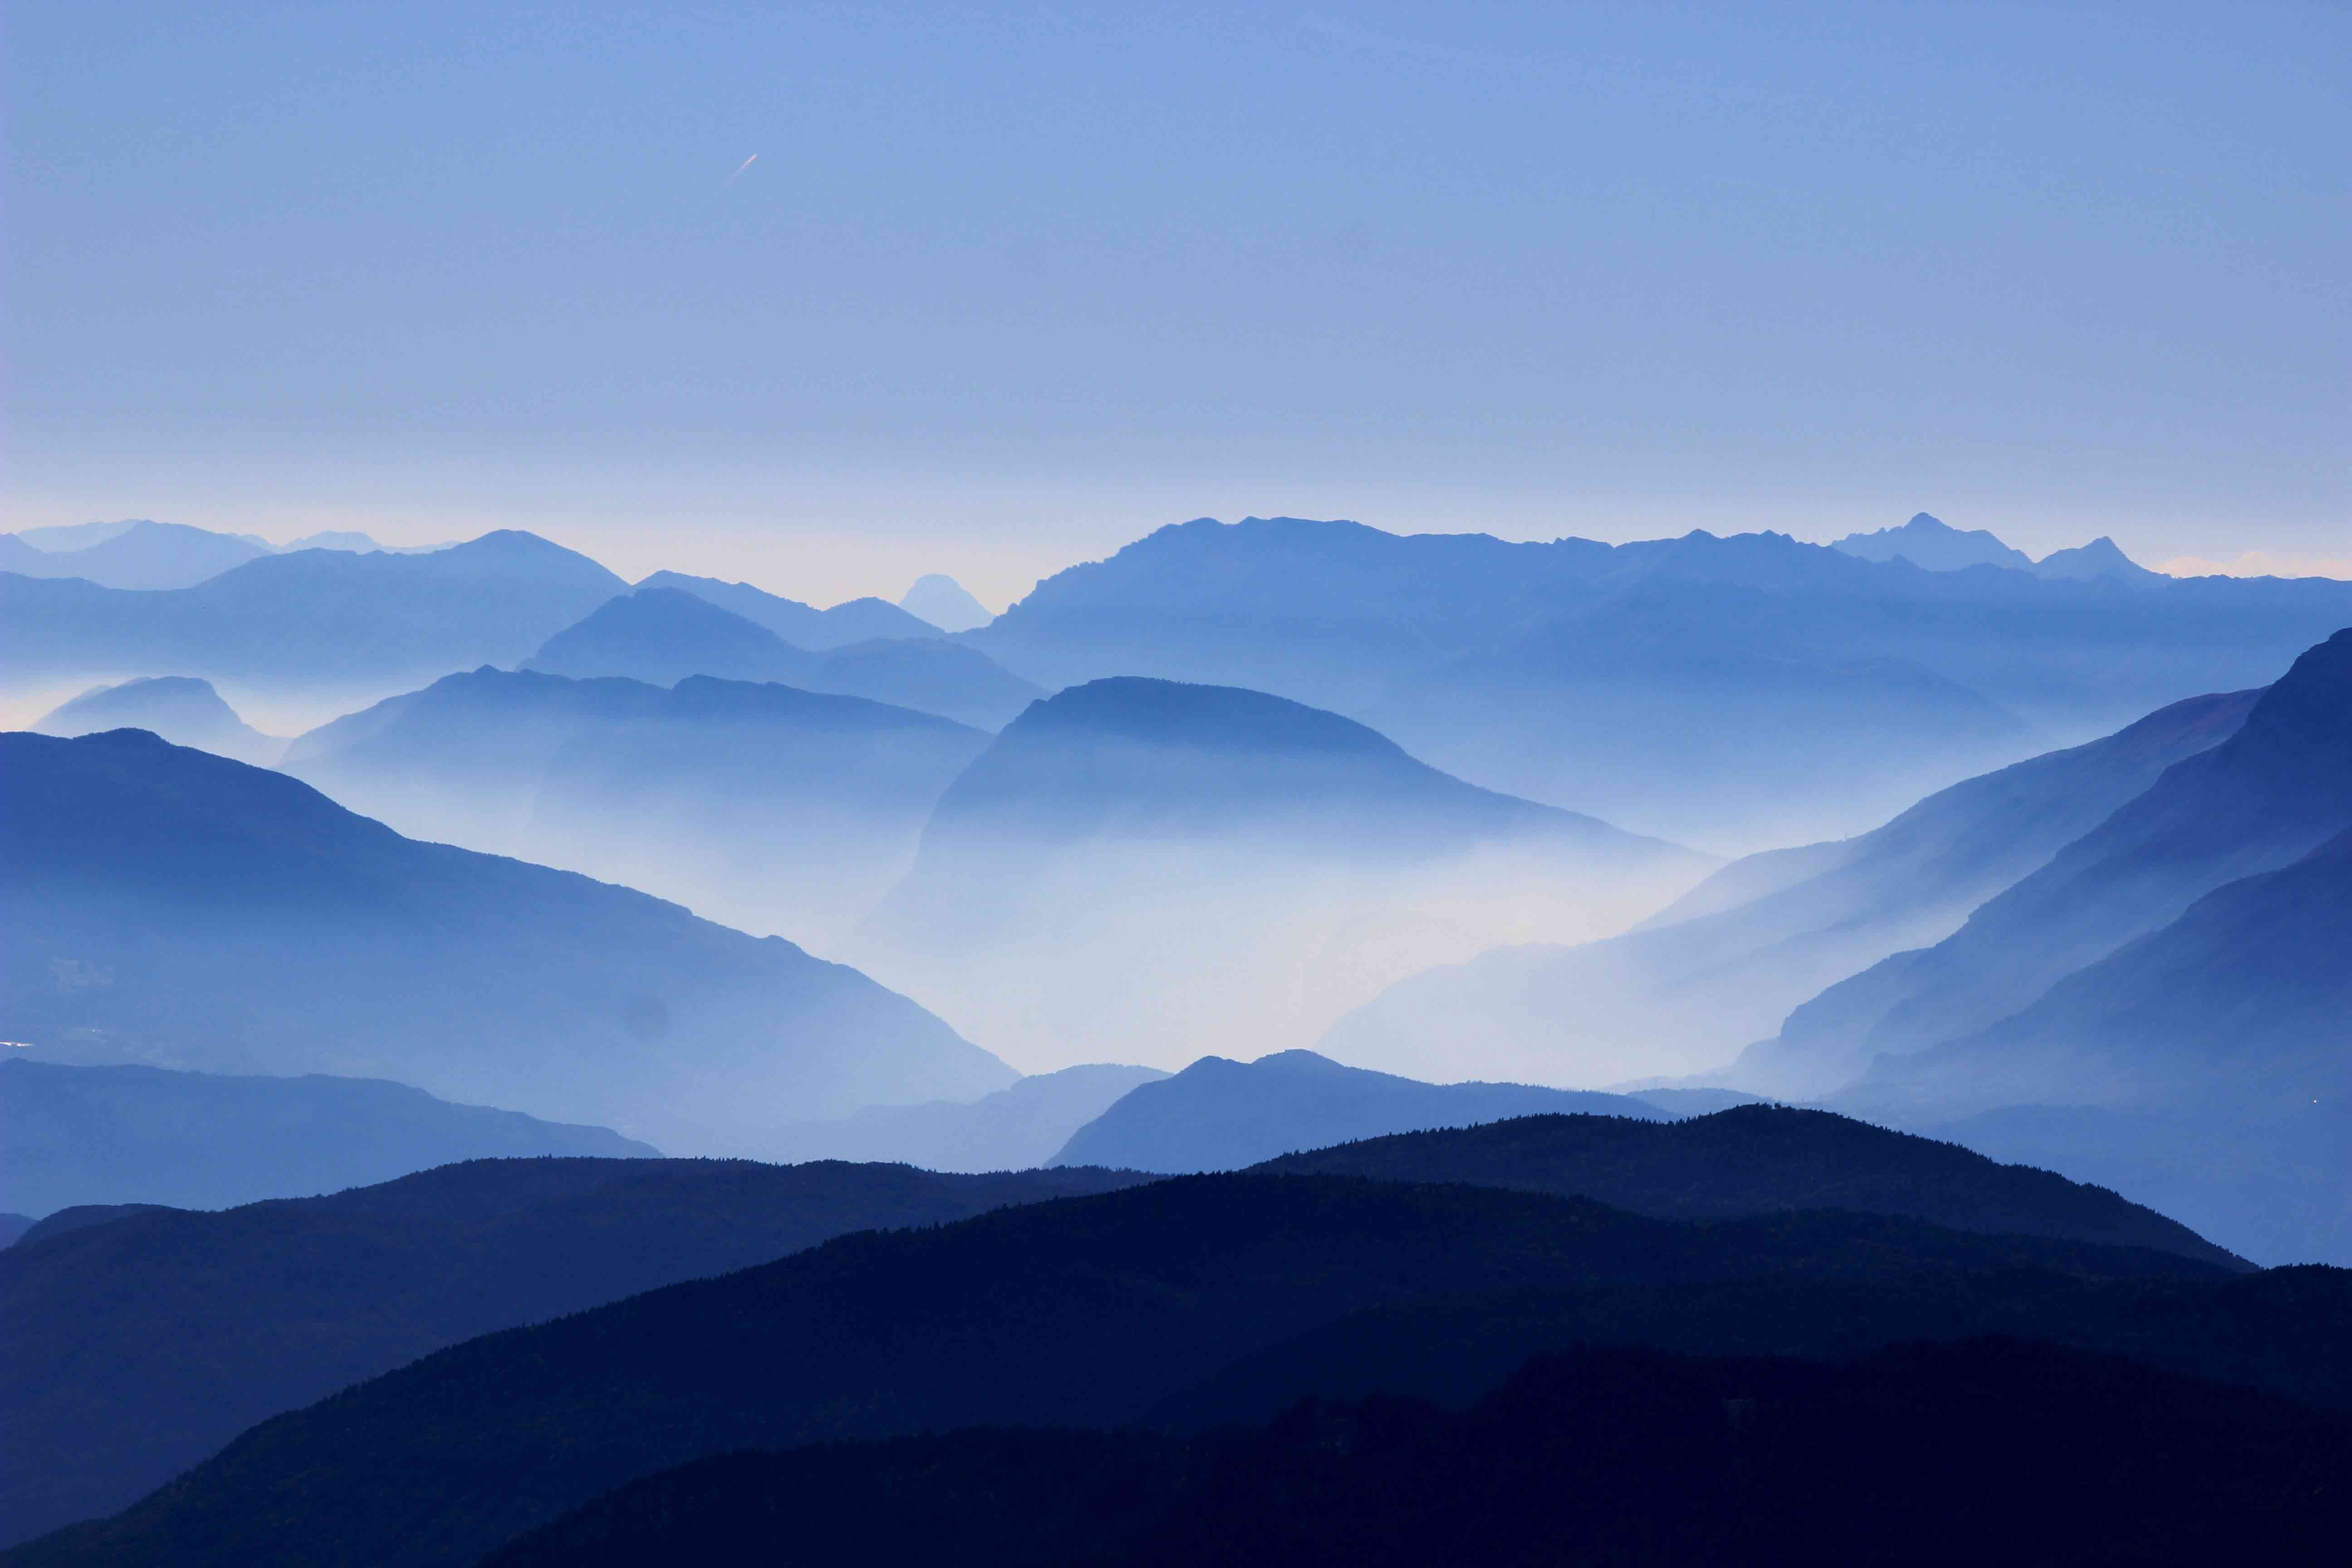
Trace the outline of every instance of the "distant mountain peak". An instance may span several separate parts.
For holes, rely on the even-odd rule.
[[[940,574],[928,574],[919,578],[897,604],[899,608],[944,631],[951,633],[975,629],[994,619],[991,613],[952,577]]]
[[[1958,531],[1931,514],[1920,510],[1900,527],[1852,534],[1835,542],[1831,548],[1862,559],[1883,562],[1904,560],[1927,571],[1947,572],[1984,565],[2018,570],[2032,570],[2032,559],[2005,543],[1987,530]]]
[[[2048,578],[2091,579],[2153,580],[2160,575],[2135,563],[2110,537],[2103,535],[2084,545],[2051,552],[2033,566],[2036,574]]]

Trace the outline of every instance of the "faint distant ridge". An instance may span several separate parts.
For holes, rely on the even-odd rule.
[[[673,590],[695,595],[761,626],[800,648],[822,652],[872,639],[930,638],[940,635],[938,626],[877,597],[861,597],[824,609],[763,591],[751,584],[661,570],[637,583],[638,589]]]
[[[2050,580],[2151,580],[2161,576],[2133,563],[2111,539],[2104,535],[2083,546],[2055,551],[2038,562],[1984,530],[1958,531],[1923,510],[1900,527],[1851,534],[1833,542],[1832,549],[1875,563],[1903,560],[1929,572],[1955,572],[1983,565],[2020,571]]]
[[[246,563],[275,552],[266,541],[142,519],[97,542],[47,552],[32,562],[12,552],[8,568],[28,575],[78,577],[110,587],[141,590],[188,587]]]
[[[1928,571],[1956,571],[1980,564],[2030,571],[2034,564],[2031,557],[2000,541],[1992,532],[1983,530],[1958,531],[1925,511],[1916,513],[1900,527],[1882,529],[1869,533],[1855,532],[1833,542],[1832,548],[1863,559],[1882,562],[1902,559]]]
[[[899,608],[947,632],[953,633],[977,629],[995,617],[951,576],[929,573],[919,578],[898,602]]]
[[[245,723],[207,680],[173,676],[142,679],[91,689],[47,713],[28,728],[40,732],[68,738],[126,728],[146,730],[176,743],[259,765],[274,765],[285,749],[286,741],[261,733]]]
[[[521,668],[580,679],[623,677],[667,688],[693,676],[787,686],[887,702],[992,731],[1020,712],[1042,692],[973,647],[948,641],[934,628],[878,600],[857,601],[821,613],[740,584],[723,584],[730,604],[716,603],[706,582],[698,587],[644,586],[608,601],[582,621],[551,637]],[[782,635],[742,611],[754,610],[782,625],[799,624],[794,614],[814,618],[822,637],[852,630],[864,635],[845,643],[825,642],[821,652]],[[919,635],[874,635],[873,627],[901,624],[919,628]]]

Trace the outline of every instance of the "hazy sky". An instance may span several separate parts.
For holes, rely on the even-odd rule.
[[[1045,572],[1189,515],[1349,515],[1383,526],[1623,538],[1767,525],[1821,539],[1928,510],[2039,552],[2109,531],[2139,557],[2350,557],[2352,9],[2340,5],[1350,6],[1340,9],[898,7],[124,5],[18,0],[6,19],[7,521],[12,527],[139,514],[276,536],[352,526],[406,542],[523,525],[636,572],[672,564],[827,601],[946,569],[1000,605]]]

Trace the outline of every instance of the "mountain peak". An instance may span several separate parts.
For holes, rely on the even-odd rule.
[[[1862,559],[1882,562],[1903,560],[1929,572],[1958,571],[1981,564],[2024,571],[2033,567],[2031,558],[2003,542],[1988,531],[1959,531],[1923,510],[1913,515],[1904,525],[1870,533],[1853,533],[1835,542],[1831,548]]]
[[[975,629],[988,624],[994,616],[952,577],[940,574],[928,574],[919,578],[898,603],[898,607],[949,633]]]
[[[2084,545],[2051,552],[2032,566],[2036,574],[2049,578],[2081,580],[2095,579],[2151,580],[2160,575],[2143,568],[2130,559],[2110,537],[2103,535]]]

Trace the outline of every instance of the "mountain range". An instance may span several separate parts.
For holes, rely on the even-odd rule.
[[[1800,1004],[1892,954],[1932,944],[1955,931],[1979,905],[2023,878],[2155,783],[2168,767],[2227,740],[2261,695],[2251,690],[2177,702],[2104,739],[2030,760],[1940,790],[1873,831],[1850,839],[1761,853],[1729,864],[1633,931],[1572,947],[1551,943],[1506,948],[1407,978],[1334,1025],[1322,1048],[1350,1063],[1433,1074],[1457,1055],[1541,1079],[1598,1082],[1713,1068],[1778,1028]],[[1769,1080],[1781,1093],[1821,1091],[1845,1079]]]
[[[991,613],[953,578],[940,574],[929,574],[918,578],[898,602],[898,607],[949,634],[976,629],[992,619]]]
[[[1706,871],[1706,858],[1575,814],[1476,788],[1418,762],[1384,736],[1349,720],[1259,692],[1126,677],[1090,682],[1030,706],[954,781],[935,806],[912,868],[848,950],[865,969],[905,982],[986,1038],[1043,1065],[1090,1058],[1106,1037],[1147,1061],[1190,1061],[1212,1047],[1255,1043],[1261,1051],[1310,1043],[1333,1018],[1391,977],[1530,928],[1601,930],[1654,910]]]
[[[0,1026],[46,1058],[95,1064],[134,1062],[214,1071],[394,1078],[443,1098],[614,1127],[679,1152],[757,1149],[765,1129],[883,1102],[986,1093],[1017,1076],[912,1002],[777,938],[758,939],[696,918],[678,906],[569,873],[409,839],[341,807],[297,780],[124,731],[66,741],[25,733],[0,734]]]
[[[783,685],[892,702],[992,730],[1004,724],[1043,692],[1003,669],[979,650],[948,642],[926,626],[919,634],[822,645],[824,653],[792,641],[732,608],[751,588],[721,604],[711,601],[708,584],[702,587],[646,586],[603,605],[590,616],[550,638],[522,668],[578,678],[623,677],[667,687],[693,675]],[[822,613],[827,616],[856,609],[853,624],[870,622],[883,612],[910,624],[913,618],[877,600],[866,600]],[[796,625],[794,617],[770,616],[776,624]],[[772,603],[817,616],[788,600]]]
[[[270,690],[365,689],[428,680],[455,668],[520,662],[553,635],[627,587],[625,582],[587,558],[525,532],[500,530],[464,544],[425,553],[356,553],[327,549],[260,556],[190,587],[142,592],[109,588],[77,579],[40,579],[0,572],[0,676],[12,684],[173,673]]]
[[[214,1209],[285,1195],[339,1191],[462,1160],[503,1156],[656,1156],[658,1151],[603,1128],[552,1123],[510,1111],[445,1102],[400,1083],[315,1075],[295,1078],[224,1076],[131,1066],[90,1067],[30,1059],[19,1054],[0,1060],[0,1205],[37,1216],[80,1205],[141,1203]]]
[[[1205,519],[1160,530],[1105,560],[1065,570],[967,640],[1049,689],[1116,674],[1247,686],[1371,723],[1433,764],[1490,787],[1591,813],[1634,829],[1738,850],[1847,835],[1959,778],[2112,730],[2176,700],[2267,682],[2296,652],[2352,618],[2352,583],[1922,570],[1906,561],[1876,562],[1775,534],[1693,535],[1614,546],[1575,539],[1517,544],[1478,535],[1397,536],[1351,523],[1254,518],[1231,526]]]
[[[862,597],[823,609],[768,593],[748,584],[662,570],[638,582],[636,590],[679,591],[697,596],[756,624],[799,648],[821,652],[865,641],[935,638],[942,635],[942,628],[916,614],[877,597]]]
[[[1171,1076],[1160,1068],[1118,1064],[1084,1064],[1031,1076],[974,1100],[867,1107],[838,1120],[799,1124],[779,1130],[775,1139],[787,1158],[800,1160],[896,1161],[935,1171],[971,1173],[1025,1169],[1051,1164],[1076,1132],[1108,1111],[1132,1090]]]
[[[384,701],[297,738],[283,766],[342,803],[410,833],[573,869],[669,897],[739,928],[808,941],[835,938],[854,925],[906,870],[935,801],[989,742],[986,733],[925,712],[789,687],[690,676],[668,689],[622,678],[583,679],[484,668]]]

